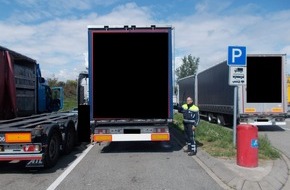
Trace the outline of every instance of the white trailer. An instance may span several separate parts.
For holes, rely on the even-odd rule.
[[[237,116],[238,123],[246,123],[256,125],[286,125],[285,120],[287,116],[287,91],[286,84],[287,80],[285,68],[286,66],[286,54],[247,54],[246,85],[238,85]],[[202,116],[206,117],[208,121],[215,122],[223,125],[232,124],[233,120],[234,106],[234,86],[229,86],[229,67],[226,60],[218,64],[199,73],[195,76],[186,77],[178,81],[179,87],[179,103],[184,102],[186,96],[193,96],[197,105],[198,105]]]

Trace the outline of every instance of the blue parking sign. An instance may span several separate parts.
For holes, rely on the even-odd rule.
[[[246,47],[242,46],[229,46],[228,49],[228,57],[227,64],[230,66],[246,66]]]
[[[254,148],[258,148],[258,139],[251,139],[251,147]]]

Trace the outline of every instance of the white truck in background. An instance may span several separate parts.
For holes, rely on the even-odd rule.
[[[238,88],[237,113],[237,123],[242,124],[246,123],[256,125],[286,125],[285,119],[287,118],[287,95],[286,54],[247,54],[246,85],[239,85]],[[196,104],[199,106],[201,115],[211,122],[215,122],[222,125],[230,125],[233,123],[234,103],[234,86],[229,86],[229,67],[226,60],[201,72],[194,76],[190,76],[180,79],[178,83],[179,92],[178,97],[179,103],[185,102],[187,96],[192,96]],[[236,72],[239,73],[238,69]]]

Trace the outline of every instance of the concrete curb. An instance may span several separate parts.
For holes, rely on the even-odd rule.
[[[198,148],[197,154],[193,158],[222,188],[226,189],[247,190],[251,189],[256,190],[279,190],[277,189],[290,190],[290,161],[282,152],[282,158],[275,160],[271,161],[271,166],[268,162],[267,169],[266,171],[263,165],[261,168],[254,169],[240,168],[233,163],[228,164],[227,160],[219,159],[211,156],[200,148]],[[175,132],[176,136],[172,136],[178,143],[182,148],[184,146],[182,135],[177,129],[173,129]],[[253,178],[248,179],[244,177],[254,170],[255,174],[261,175],[257,178],[253,177]],[[234,167],[237,171],[236,173],[229,167]],[[242,173],[245,175],[238,175]]]
[[[197,154],[198,159],[205,164],[208,168],[210,170],[225,184],[230,188],[240,190],[246,190],[250,189],[261,190],[266,190],[271,189],[275,190],[284,188],[285,190],[289,188],[290,183],[289,176],[289,167],[284,159],[278,159],[273,161],[273,165],[270,172],[262,178],[257,180],[253,179],[249,180],[242,177],[228,168],[223,160],[212,157],[202,150],[199,150],[199,154]],[[245,169],[241,168],[239,172],[246,172],[252,170],[254,169]],[[285,184],[288,184],[287,188]]]
[[[290,188],[290,161],[288,157],[287,157],[283,154],[282,153],[282,158],[283,158],[287,166],[287,173],[288,177],[287,180],[282,189],[285,190],[289,190]]]

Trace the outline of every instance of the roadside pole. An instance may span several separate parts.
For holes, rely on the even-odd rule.
[[[233,123],[233,144],[235,148],[236,146],[236,131],[237,125],[236,127],[237,123],[237,94],[238,88],[236,85],[234,88],[234,108]]]
[[[237,106],[238,98],[238,86],[246,85],[246,57],[246,47],[242,46],[229,46],[228,49],[228,58],[227,63],[229,67],[229,84],[230,86],[234,86],[234,97],[233,116],[233,144],[235,148],[236,146],[236,138],[237,120],[237,116],[238,104]]]

